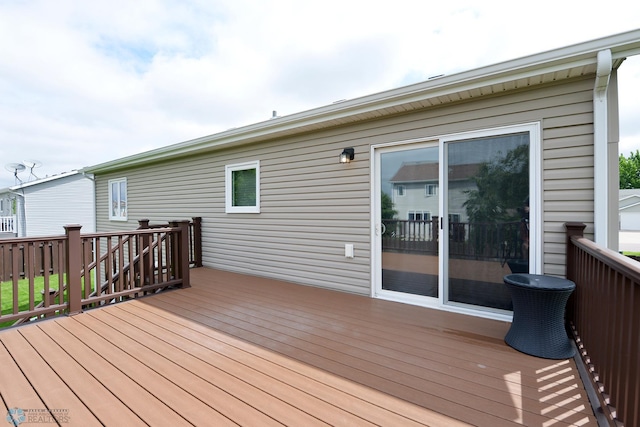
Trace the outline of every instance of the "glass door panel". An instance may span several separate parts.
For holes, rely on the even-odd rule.
[[[428,147],[423,146],[419,148],[403,149],[395,149],[381,152],[379,159],[380,176],[378,186],[380,197],[380,212],[378,212],[380,220],[379,237],[381,248],[381,287],[383,291],[391,291],[426,297],[438,298],[439,294],[438,280],[439,262],[438,238],[440,210],[439,167],[439,147],[432,145]]]
[[[445,159],[447,166],[445,173],[447,195],[445,203],[446,209],[445,227],[446,231],[446,266],[448,274],[445,299],[447,303],[469,304],[495,310],[512,310],[510,295],[503,282],[504,275],[514,272],[529,272],[529,222],[529,132],[449,142],[445,143]]]

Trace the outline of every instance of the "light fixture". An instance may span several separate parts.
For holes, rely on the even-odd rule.
[[[345,148],[341,154],[340,155],[339,160],[340,158],[340,163],[350,163],[354,158],[354,148]]]

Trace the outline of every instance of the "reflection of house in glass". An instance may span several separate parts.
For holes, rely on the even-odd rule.
[[[393,185],[392,195],[393,207],[397,211],[397,219],[412,221],[429,220],[439,215],[439,164],[432,162],[404,162],[390,181]],[[449,218],[451,222],[467,222],[468,218],[463,205],[466,200],[465,192],[477,188],[472,178],[476,175],[480,166],[479,164],[450,165],[448,179],[449,183],[448,194],[448,202]]]

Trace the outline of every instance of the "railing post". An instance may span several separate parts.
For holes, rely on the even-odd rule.
[[[575,252],[572,242],[572,237],[583,237],[586,226],[584,223],[574,222],[568,222],[564,224],[566,231],[566,275],[565,273],[566,278],[575,282],[576,281]],[[577,301],[582,291],[576,282],[576,288],[568,300],[566,307],[566,319],[570,322],[575,323],[576,319],[577,307],[576,308]]]
[[[140,287],[152,283],[152,278],[153,272],[149,262],[151,254],[148,250],[150,244],[150,240],[149,236],[145,234],[141,238],[141,244],[138,248],[140,259],[141,270],[143,273],[142,277],[140,277]],[[150,219],[142,219],[138,221],[139,225],[138,229],[142,229],[145,230],[150,228]],[[147,252],[145,255],[145,250]]]
[[[82,312],[82,286],[81,282],[82,256],[82,245],[80,233],[81,225],[64,225],[66,233],[66,266],[68,310],[68,315],[74,315]]]
[[[567,239],[566,240],[566,277],[571,280],[573,280],[575,271],[573,269],[573,246],[571,242],[571,237],[583,237],[586,226],[584,223],[574,222],[568,222],[564,224],[565,226]]]
[[[203,267],[202,252],[202,217],[192,217],[193,225],[193,234],[194,256],[194,263],[195,267]]]
[[[435,246],[431,250],[437,251],[439,243],[440,218],[437,216],[432,218],[432,242]]]
[[[172,266],[178,274],[177,274],[182,280],[182,287],[185,288],[190,287],[189,266],[189,221],[185,220],[179,221],[170,221],[170,227],[179,229],[179,236],[177,243],[172,251]]]

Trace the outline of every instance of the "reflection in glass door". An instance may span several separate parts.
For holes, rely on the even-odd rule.
[[[439,166],[439,149],[437,145],[423,145],[410,148],[380,150],[378,159],[379,175],[377,189],[379,193],[378,233],[381,261],[381,291],[390,291],[424,297],[439,298],[438,273],[439,269],[438,248],[438,241],[440,209]]]
[[[446,303],[465,304],[500,310],[512,310],[511,299],[503,280],[504,275],[514,272],[529,272],[529,132],[448,142],[444,145],[446,168],[445,176],[447,193],[445,201],[446,216],[445,221],[446,236],[445,245],[447,277],[444,298]]]

